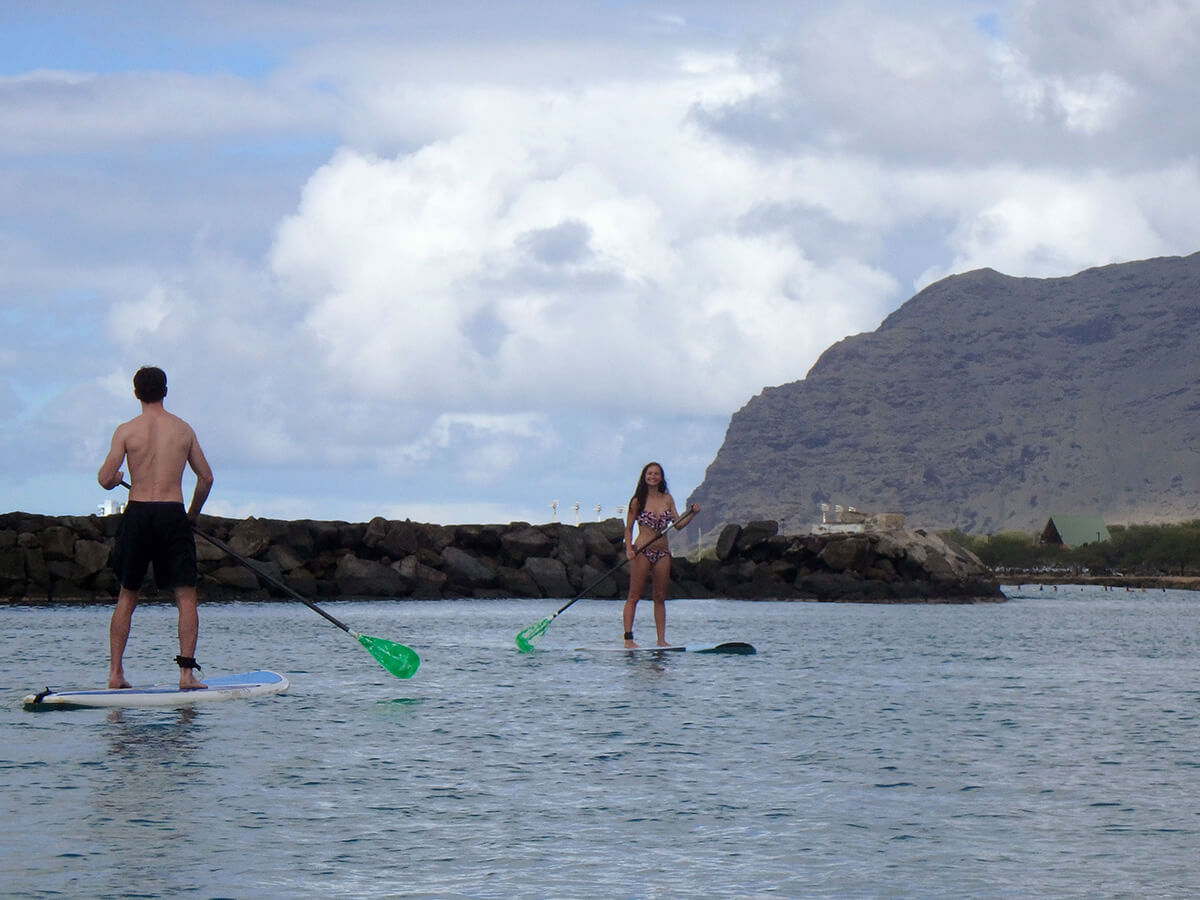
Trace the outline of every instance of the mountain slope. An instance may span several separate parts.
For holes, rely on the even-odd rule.
[[[827,349],[803,380],[765,390],[732,417],[723,445],[689,501],[704,504],[700,527],[765,518],[783,519],[789,528],[820,520],[820,502],[853,506],[867,512],[905,512],[911,527],[954,527],[977,534],[1039,528],[1053,512],[1099,514],[1110,522],[1172,521],[1200,516],[1200,259],[1200,254],[1099,267],[1060,279],[1014,278],[986,269],[946,278],[921,291],[885,320],[875,332],[849,337]]]

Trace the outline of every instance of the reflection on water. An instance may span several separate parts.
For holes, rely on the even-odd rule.
[[[681,653],[657,652],[645,652],[624,654],[626,665],[636,673],[642,673],[650,675],[666,673],[672,662],[672,657],[685,655]]]
[[[179,709],[153,713],[154,719],[147,719],[145,712],[113,708],[106,715],[107,722],[114,727],[108,735],[112,752],[116,754],[143,754],[152,755],[162,750],[175,751],[195,749],[202,734],[191,727],[199,714],[194,706],[186,706]]]
[[[110,710],[105,714],[107,754],[90,768],[88,800],[81,825],[92,841],[88,857],[99,854],[111,859],[136,857],[139,861],[161,857],[169,846],[185,839],[195,820],[195,811],[209,806],[212,780],[201,761],[208,735],[195,708],[186,707],[175,710]],[[164,897],[181,887],[171,872],[130,860],[129,864],[107,871],[107,878],[89,882],[90,890],[101,885],[116,895],[126,891]]]

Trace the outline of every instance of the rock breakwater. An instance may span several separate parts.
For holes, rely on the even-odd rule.
[[[435,525],[376,518],[367,523],[304,520],[234,519],[202,516],[199,528],[223,541],[251,565],[303,595],[314,598],[389,598],[400,599],[572,597],[584,590],[596,598],[623,598],[628,588],[628,566],[620,566],[624,525],[618,519],[582,524]],[[696,560],[674,556],[669,596],[862,602],[985,602],[1005,600],[993,575],[973,554],[921,530],[847,534],[779,534],[777,522],[763,521],[723,527],[714,553]],[[120,516],[53,517],[15,512],[0,515],[0,602],[109,602],[119,588],[108,561]],[[265,599],[272,595],[251,570],[208,542],[197,536],[201,599]],[[149,599],[157,595],[151,575],[142,593]]]

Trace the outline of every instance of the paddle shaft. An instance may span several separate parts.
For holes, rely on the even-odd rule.
[[[619,569],[628,561],[628,557],[623,555],[621,560],[609,570],[595,580],[586,587],[575,597],[559,609],[550,617],[551,621],[568,608],[583,597],[600,583]],[[656,532],[654,537],[640,547],[635,547],[634,552],[636,553],[649,547],[656,541],[664,536],[676,523],[670,522],[662,532]]]
[[[195,533],[223,551],[235,560],[249,569],[262,581],[284,592],[294,599],[301,602],[333,624],[355,637],[359,636],[345,624],[287,585],[264,572],[250,561],[237,553],[224,542],[194,526]]]
[[[193,531],[198,535],[220,549],[236,561],[246,567],[262,581],[284,592],[294,599],[301,602],[333,624],[355,637],[359,636],[345,624],[287,585],[262,571],[249,560],[236,552],[224,542],[193,525]],[[132,487],[123,480],[121,484],[127,488]]]

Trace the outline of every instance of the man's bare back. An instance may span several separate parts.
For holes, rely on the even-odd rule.
[[[189,515],[194,518],[205,500],[212,481],[211,471],[191,427],[182,419],[167,411],[159,404],[144,404],[140,415],[120,425],[115,431],[109,454],[101,468],[98,479],[103,488],[110,489],[120,484],[123,474],[120,468],[123,459],[128,461],[131,486],[129,500],[153,502],[183,502],[181,481],[185,465],[190,465],[198,480]]]

